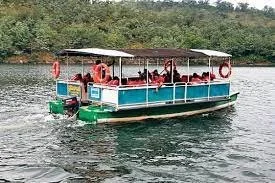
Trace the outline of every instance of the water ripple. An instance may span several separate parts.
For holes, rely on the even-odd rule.
[[[235,68],[232,83],[234,89],[241,92],[235,107],[212,113],[186,118],[178,118],[166,120],[150,120],[140,123],[120,125],[86,125],[80,121],[70,121],[62,116],[53,116],[48,114],[47,103],[54,94],[54,82],[49,74],[50,66],[42,65],[35,66],[29,65],[1,65],[0,70],[0,145],[0,182],[130,182],[275,182],[274,172],[275,162],[274,122],[275,114],[275,84],[274,79],[275,68]],[[135,67],[125,66],[125,71],[130,75]],[[81,72],[80,66],[74,66],[70,69],[75,72]],[[89,65],[84,70],[89,71]],[[198,66],[195,70],[202,69]],[[64,65],[60,70],[64,71]]]

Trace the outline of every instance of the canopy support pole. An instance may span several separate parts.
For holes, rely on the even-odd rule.
[[[148,59],[146,59],[146,66],[147,70],[146,73],[147,71],[146,76],[146,81],[147,85],[146,92],[146,104],[148,108],[148,104],[149,100],[148,101],[149,97],[148,99],[149,90],[148,92],[149,88],[148,90],[149,84],[149,72],[148,63]]]
[[[171,82],[174,83],[174,76],[173,75],[174,67],[173,63],[174,65],[174,60],[172,57],[171,62],[170,72]]]
[[[119,57],[119,86],[121,86],[122,70],[122,62],[121,64],[122,60],[121,62],[121,57]]]
[[[228,96],[229,98],[231,87],[231,82],[230,75],[228,79],[229,79],[229,92]],[[230,67],[231,67],[231,60],[229,56],[228,58]]]
[[[211,78],[210,80],[211,66],[211,57],[209,57],[208,64],[209,73],[208,78],[208,102],[210,99],[210,82]]]
[[[67,78],[67,82],[69,79],[69,74],[68,61],[69,57],[68,59],[68,54],[67,52],[66,63],[67,67],[66,71],[68,72],[66,74]]]
[[[69,60],[68,53],[67,54],[66,62],[67,66],[67,70],[66,68],[67,74],[66,73],[67,77],[67,83],[66,81],[67,85],[67,97],[69,94],[69,88],[68,84],[69,80],[69,65],[68,67],[69,63],[68,65]]]
[[[190,59],[188,57],[187,63],[187,67],[188,81],[189,84],[190,80],[190,76],[189,71],[190,73],[189,66]]]
[[[114,60],[112,67],[112,80],[114,78],[115,70],[115,58],[112,59],[114,59],[113,62]]]

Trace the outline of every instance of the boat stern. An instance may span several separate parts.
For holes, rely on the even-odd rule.
[[[99,122],[97,121],[103,119],[107,119],[111,117],[112,117],[114,110],[115,109],[109,106],[99,106],[91,105],[89,106],[83,106],[79,108],[79,114],[78,119],[89,122],[95,123]]]
[[[49,102],[49,107],[50,113],[59,114],[64,114],[64,110],[63,101],[61,100],[53,100]]]
[[[82,106],[84,107],[80,107],[79,112],[79,119],[83,121],[92,122],[96,122],[97,118],[96,108],[92,106]]]

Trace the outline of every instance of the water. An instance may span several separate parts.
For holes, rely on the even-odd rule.
[[[235,107],[213,113],[195,116],[188,118],[179,118],[159,121],[155,120],[132,124],[116,125],[86,125],[80,121],[68,121],[62,118],[54,119],[48,112],[47,103],[54,94],[54,84],[50,74],[50,66],[42,65],[33,66],[29,65],[0,65],[0,182],[10,181],[15,182],[149,182],[275,182],[275,143],[274,139],[275,125],[275,68],[251,68],[247,67],[233,68],[233,90],[241,92]],[[126,73],[133,73],[137,72],[137,67],[125,67]],[[70,69],[76,72],[81,70],[78,66],[74,66]],[[195,70],[202,69],[196,66]],[[60,70],[65,71],[64,66]]]

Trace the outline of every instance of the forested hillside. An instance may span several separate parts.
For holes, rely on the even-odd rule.
[[[210,6],[207,0],[186,0],[175,2],[169,0],[159,1],[144,0],[140,1],[134,1],[108,2],[83,0],[0,0],[0,60],[16,55],[33,55],[32,60],[36,56],[43,53],[53,53],[59,49],[70,48],[98,47],[101,48],[202,48],[213,49],[227,52],[232,54],[236,60],[241,60],[258,61],[267,60],[275,62],[275,13],[273,8],[266,6],[263,10],[259,10],[251,8],[246,4],[241,3],[236,8],[230,3],[223,1],[217,1],[216,6]]]

